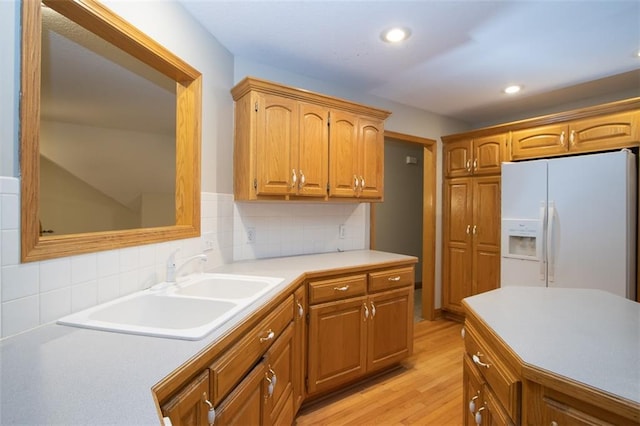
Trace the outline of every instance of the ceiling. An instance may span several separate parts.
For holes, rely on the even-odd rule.
[[[504,117],[550,109],[559,104],[565,105],[617,93],[640,95],[640,1],[597,0],[589,1],[540,0],[534,1],[404,0],[388,1],[364,0],[339,1],[325,0],[276,1],[272,0],[179,0],[187,10],[223,45],[236,57],[242,58],[453,118],[472,124],[504,121]],[[412,36],[400,46],[381,42],[380,33],[395,24],[411,28]],[[507,96],[501,90],[509,84],[521,84],[525,89],[517,95]]]

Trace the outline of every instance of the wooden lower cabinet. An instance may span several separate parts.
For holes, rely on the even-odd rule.
[[[412,353],[413,341],[413,288],[403,288],[396,290],[391,290],[369,296],[370,317],[367,323],[368,329],[367,364],[367,370],[372,371],[384,368],[401,361]]]
[[[189,383],[172,398],[167,402],[161,406],[162,415],[169,418],[173,426],[192,426],[208,424],[208,411],[209,407],[206,401],[209,399],[209,370],[207,369]]]
[[[349,276],[336,279],[333,283],[337,300],[309,306],[307,391],[309,395],[318,395],[381,369],[396,364],[412,353],[413,331],[413,266],[409,275],[405,270],[392,269],[387,271],[367,274],[368,290],[370,294],[342,299],[344,292],[350,291],[349,283],[361,283],[361,276]],[[327,281],[309,282],[311,293],[315,284],[326,289]],[[389,280],[385,290],[378,284],[380,275]],[[327,297],[324,291],[323,297]]]
[[[265,376],[265,369],[262,363],[253,369],[249,375],[245,378],[221,404],[217,410],[215,424],[226,425],[260,425],[264,416],[263,391],[263,384]],[[204,425],[209,423],[200,423]]]
[[[461,303],[463,298],[497,288],[500,284],[500,219],[501,197],[500,176],[488,176],[448,179],[445,182],[443,209],[444,218],[443,225],[443,281],[442,306],[445,311],[462,316],[463,310]]]
[[[305,378],[306,368],[306,360],[307,324],[306,320],[307,316],[307,292],[305,286],[301,286],[294,292],[294,326],[293,349],[293,406],[295,413],[300,408],[306,396]]]
[[[465,353],[463,360],[463,399],[462,404],[463,424],[467,426],[480,425],[532,425],[573,426],[640,425],[640,411],[637,404],[619,397],[605,393],[551,372],[524,363],[510,347],[506,345],[498,334],[470,311],[466,313],[464,329]]]

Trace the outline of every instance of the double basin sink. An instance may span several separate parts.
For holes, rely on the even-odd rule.
[[[192,276],[175,284],[162,284],[85,310],[59,319],[58,324],[116,332],[190,340],[199,340],[220,326],[282,282],[283,278],[250,276],[230,274],[201,273]]]

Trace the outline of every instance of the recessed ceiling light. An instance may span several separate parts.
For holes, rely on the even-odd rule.
[[[504,93],[509,94],[514,94],[519,92],[522,88],[522,86],[518,85],[513,85],[509,86],[504,89]]]
[[[396,27],[384,31],[381,35],[382,40],[386,42],[393,43],[397,43],[408,39],[412,32],[407,28]]]

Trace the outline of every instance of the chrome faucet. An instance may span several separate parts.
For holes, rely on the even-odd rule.
[[[186,259],[180,267],[176,268],[175,255],[180,250],[175,250],[169,257],[167,261],[166,278],[166,282],[171,283],[175,283],[180,274],[183,269],[193,261],[198,260],[205,262],[208,260],[207,255],[203,254],[199,254]]]

